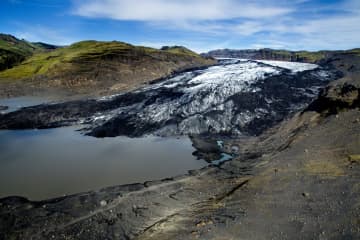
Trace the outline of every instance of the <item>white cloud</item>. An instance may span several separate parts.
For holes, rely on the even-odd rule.
[[[224,24],[219,23],[215,21],[202,21],[188,20],[186,21],[174,21],[170,23],[171,22],[165,21],[155,21],[147,22],[147,26],[152,27],[168,30],[183,30],[195,32],[200,33],[208,33],[210,34],[221,35],[226,27]]]
[[[110,18],[120,20],[159,21],[174,21],[197,20],[221,20],[237,18],[252,18],[256,19],[273,17],[286,14],[292,11],[290,8],[255,4],[254,1],[248,0],[171,0],[135,0],[85,0],[83,1],[76,1],[74,13],[81,16],[90,17]]]
[[[260,21],[246,21],[242,23],[233,27],[232,28],[231,30],[236,34],[244,35],[245,36],[249,36],[261,31],[265,30],[265,29],[263,25]]]
[[[349,0],[347,1],[343,4],[343,6],[344,8],[352,12],[359,13],[360,13],[360,1],[358,0]]]
[[[258,42],[251,45],[250,48],[258,49],[265,48],[281,49],[285,49],[288,48],[289,44],[290,43],[282,41],[276,40],[262,40]]]
[[[293,16],[288,16],[281,18],[276,18],[269,20],[259,20],[255,19],[249,22],[244,22],[239,25],[235,25],[227,32],[245,36],[250,36],[254,38],[254,42],[250,47],[259,48],[267,47],[270,48],[288,48],[296,50],[303,49],[313,50],[326,49],[346,49],[360,47],[360,1],[356,0],[349,0],[342,4],[326,6],[327,10],[341,11],[337,13],[329,15],[325,15],[320,18],[316,15],[314,16],[305,12],[307,15],[301,18]],[[268,32],[265,40],[253,35],[260,32]]]
[[[218,45],[205,46],[200,40],[205,36],[211,38],[213,44],[215,39],[236,39],[234,42],[241,43],[244,38],[249,42],[247,46],[258,48],[263,47],[301,49],[335,49],[359,47],[360,37],[360,0],[346,0],[341,3],[323,3],[318,5],[309,0],[297,0],[291,1],[281,0],[175,0],[74,0],[73,14],[91,18],[105,18],[124,21],[129,20],[141,21],[150,29],[175,31],[181,34],[185,31],[194,35],[200,43],[191,42],[191,47],[201,51]],[[220,40],[220,44],[225,44]]]

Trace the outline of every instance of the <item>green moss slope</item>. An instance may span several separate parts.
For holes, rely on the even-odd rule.
[[[129,46],[125,44],[119,43],[103,43],[92,41],[84,41],[72,45],[68,47],[60,48],[50,52],[40,53],[35,54],[23,62],[19,65],[11,69],[5,70],[7,71],[0,72],[0,78],[9,78],[13,79],[26,78],[41,74],[51,74],[52,70],[55,71],[61,69],[65,70],[69,68],[68,64],[77,60],[85,59],[98,58],[107,54],[114,54],[125,50],[129,48]]]
[[[11,68],[16,65],[20,63],[30,56],[34,54],[34,53],[47,51],[50,49],[54,49],[57,47],[52,45],[41,43],[37,43],[33,44],[24,40],[20,40],[10,35],[4,34],[0,34],[0,71]]]
[[[198,54],[184,47],[180,46],[174,46],[168,47],[170,46],[165,46],[160,49],[163,51],[165,51],[171,53],[185,55],[195,57],[201,57]]]
[[[142,61],[144,57],[152,59],[155,61],[190,61],[195,60],[199,61],[204,60],[201,56],[183,47],[171,47],[161,50],[151,48],[134,46],[126,43],[114,41],[112,42],[90,41],[82,41],[69,46],[57,49],[50,52],[42,52],[34,54],[16,67],[0,72],[0,79],[9,79],[13,80],[33,77],[37,75],[53,76],[65,71],[71,71],[77,73],[93,71],[90,68],[95,64],[104,61],[111,61],[112,59],[119,62],[129,63],[137,61]]]

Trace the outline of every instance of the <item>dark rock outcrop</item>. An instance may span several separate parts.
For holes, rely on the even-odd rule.
[[[344,83],[343,85],[330,86],[323,90],[318,98],[307,107],[304,111],[316,111],[323,114],[327,115],[336,114],[344,110],[358,108],[360,107],[360,88],[348,83]]]

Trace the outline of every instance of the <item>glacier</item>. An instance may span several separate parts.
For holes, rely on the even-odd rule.
[[[273,66],[278,67],[292,71],[294,73],[311,70],[315,69],[319,67],[317,64],[308,63],[296,62],[279,61],[273,60],[255,60],[258,62]]]
[[[206,69],[181,73],[158,83],[153,84],[132,93],[143,95],[143,100],[135,104],[122,107],[108,113],[107,117],[99,118],[98,116],[93,119],[91,131],[87,134],[99,137],[122,135],[132,135],[137,136],[145,134],[153,134],[162,136],[200,134],[224,134],[228,135],[259,134],[267,127],[286,117],[286,115],[303,107],[313,99],[325,83],[335,78],[335,74],[314,64],[271,61],[255,61],[240,59],[220,59],[220,64]]]
[[[95,99],[90,99],[51,104],[46,104],[25,108],[0,116],[0,129],[50,128],[80,124],[85,125],[83,132],[88,135],[96,137],[113,137],[121,135],[136,137],[147,135],[172,136],[181,135],[223,135],[227,136],[250,135],[257,135],[310,103],[329,82],[339,77],[339,73],[329,66],[320,66],[313,64],[271,61],[257,61],[241,59],[219,59],[217,65],[202,69],[187,71],[151,83],[143,87],[133,91]]]

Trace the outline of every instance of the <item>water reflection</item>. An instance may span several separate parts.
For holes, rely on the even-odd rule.
[[[122,137],[98,139],[91,137],[84,136],[79,132],[75,131],[76,127],[63,128],[44,130],[0,131],[0,197],[12,195],[18,195],[37,200],[96,189],[108,186],[138,182],[143,182],[147,180],[164,178],[186,173],[187,170],[200,168],[206,165],[206,161],[199,161],[191,154],[194,150],[190,139],[186,137],[178,138],[164,138],[156,137],[132,138]]]

